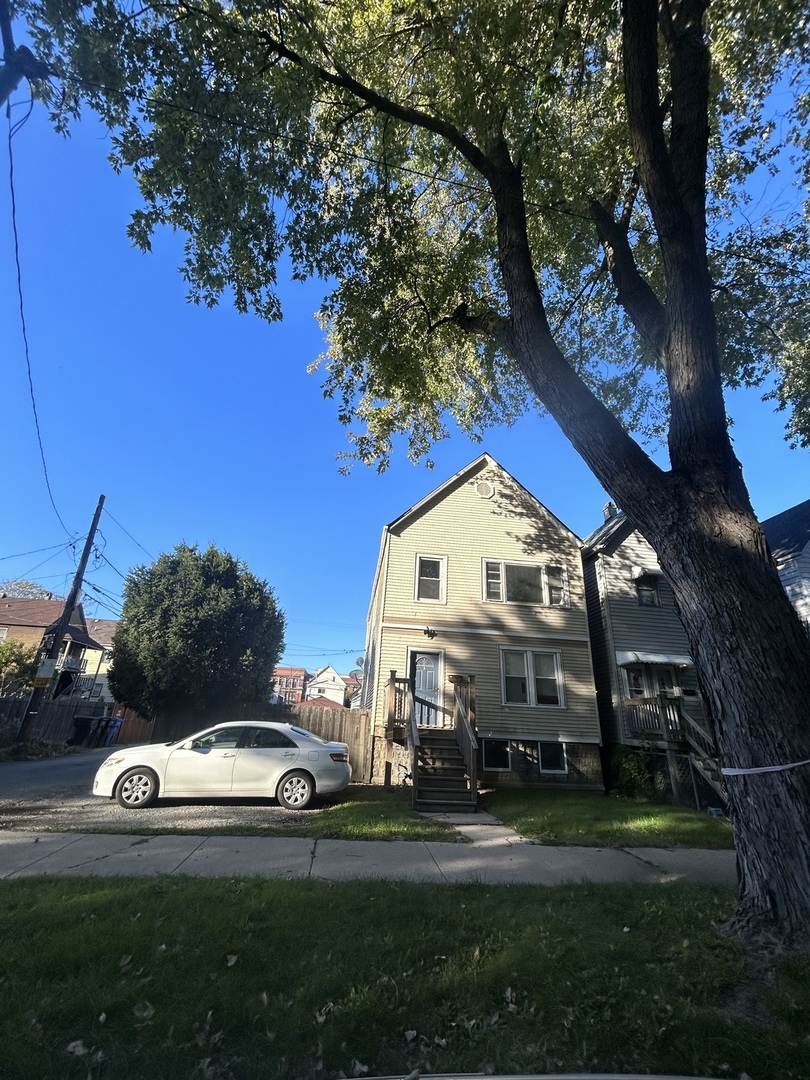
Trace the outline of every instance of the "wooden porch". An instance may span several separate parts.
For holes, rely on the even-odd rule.
[[[405,747],[408,753],[413,809],[424,812],[475,812],[477,804],[477,756],[478,744],[475,731],[475,676],[449,676],[454,688],[452,716],[448,717],[436,703],[417,697],[410,679],[398,677],[392,669],[386,690],[386,738]]]

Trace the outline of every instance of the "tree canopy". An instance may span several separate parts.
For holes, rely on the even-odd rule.
[[[265,701],[284,642],[285,620],[270,586],[250,573],[242,562],[213,546],[202,552],[195,546],[181,544],[149,566],[138,567],[128,575],[124,588],[122,617],[115,634],[109,684],[117,700],[149,718]]]
[[[657,436],[666,431],[667,375],[661,353],[668,296],[666,257],[658,240],[657,209],[641,181],[633,120],[626,107],[621,11],[609,0],[507,0],[282,2],[173,0],[157,5],[24,2],[41,57],[65,75],[61,112],[82,98],[94,104],[116,132],[113,163],[135,172],[145,203],[132,217],[131,237],[146,250],[155,227],[166,224],[188,234],[184,272],[193,298],[210,305],[231,289],[238,307],[279,318],[276,270],[281,251],[289,252],[296,276],[319,275],[334,283],[321,312],[330,345],[324,359],[326,392],[336,397],[358,457],[385,464],[394,434],[406,432],[416,458],[446,433],[448,414],[472,435],[531,406],[526,376],[499,330],[510,316],[492,179],[507,160],[519,174],[529,248],[552,339],[587,385],[631,430]],[[705,103],[672,96],[673,81],[690,77],[688,50],[672,64],[675,38],[699,35],[704,2],[668,2],[653,70],[645,74],[655,91],[651,118],[669,149],[673,185],[691,188],[693,202],[701,203],[709,167],[703,219],[723,378],[728,385],[755,384],[773,376],[775,397],[789,409],[789,434],[805,444],[810,434],[808,225],[794,181],[805,171],[808,31],[799,0],[771,4],[716,0],[705,18],[712,65]],[[787,169],[772,205],[763,204],[760,181]],[[703,108],[707,130],[692,131],[695,107]]]

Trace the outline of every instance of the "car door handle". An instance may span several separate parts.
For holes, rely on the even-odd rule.
[[[295,752],[291,751],[287,751],[283,754],[285,758],[291,758],[296,756]]]
[[[233,753],[225,753],[221,756],[224,758],[229,758],[237,756]]]

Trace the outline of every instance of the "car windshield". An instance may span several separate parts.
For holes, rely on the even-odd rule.
[[[321,744],[327,745],[329,741],[322,738],[309,731],[290,725],[290,730],[306,738]]]

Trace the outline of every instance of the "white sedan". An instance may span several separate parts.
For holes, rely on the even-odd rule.
[[[158,797],[275,797],[285,809],[304,809],[316,794],[334,793],[347,788],[351,778],[347,744],[325,741],[312,733],[288,724],[255,721],[223,723],[176,742],[134,746],[117,750],[105,760],[96,773],[92,790],[95,795],[116,799],[123,808],[136,809],[152,805]]]

